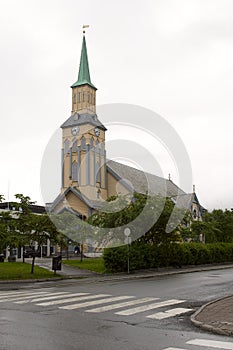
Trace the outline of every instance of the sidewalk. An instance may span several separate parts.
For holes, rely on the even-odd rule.
[[[68,278],[77,277],[89,277],[98,275],[98,274],[91,271],[77,268],[67,265],[66,265],[62,263],[62,270],[57,272],[60,275],[67,276]],[[44,259],[38,258],[35,260],[35,264],[41,267],[49,270],[52,271],[52,259],[50,258]]]
[[[223,298],[207,304],[201,307],[195,314],[191,316],[191,320],[194,325],[208,331],[222,335],[233,336],[233,296],[230,296]]]

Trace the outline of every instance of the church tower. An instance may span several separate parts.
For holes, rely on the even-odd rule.
[[[101,199],[107,199],[106,167],[105,134],[106,129],[102,123],[100,122],[96,113],[96,92],[97,88],[91,83],[86,43],[85,33],[83,33],[83,37],[78,77],[77,81],[71,86],[72,90],[72,109],[71,116],[61,125],[62,131],[62,187],[61,189],[62,193],[67,192],[68,188],[73,189],[91,201],[97,201]]]

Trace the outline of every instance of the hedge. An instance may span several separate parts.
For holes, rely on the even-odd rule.
[[[210,264],[214,263],[233,262],[233,243],[219,243],[207,244],[193,243],[150,245],[151,244],[134,243],[130,247],[129,251],[130,265],[130,271],[137,270],[164,267],[178,267],[190,265]],[[106,248],[103,255],[105,267],[110,272],[122,272],[127,271],[128,253],[128,246],[119,246],[121,247],[110,248]]]

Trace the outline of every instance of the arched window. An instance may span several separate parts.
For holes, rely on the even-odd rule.
[[[101,169],[99,160],[97,160],[96,165],[96,182],[99,182],[100,184],[101,180]]]
[[[73,99],[75,105],[76,103],[76,94],[74,94]]]
[[[193,218],[196,219],[197,217],[197,212],[195,208],[193,211]]]
[[[74,140],[73,141],[72,151],[75,152],[77,151],[77,140],[76,139]]]
[[[74,163],[73,161],[72,168],[72,180],[74,181],[78,181],[78,165],[76,161]]]
[[[82,137],[81,142],[81,150],[86,150],[86,141],[85,137]]]
[[[85,100],[85,93],[83,91],[83,103]]]
[[[65,140],[64,145],[64,154],[65,154],[69,153],[70,149],[68,148],[70,148],[70,144],[69,140]]]
[[[101,155],[104,155],[105,147],[104,142],[102,142],[101,145]]]

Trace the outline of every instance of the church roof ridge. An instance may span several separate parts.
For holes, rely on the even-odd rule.
[[[186,194],[185,192],[172,182],[164,178],[154,174],[140,170],[130,166],[111,160],[107,160],[107,169],[114,173],[115,177],[117,175],[120,179],[124,179],[124,181],[128,181],[132,184],[127,186],[133,187],[134,191],[140,193],[146,193],[154,195],[155,194],[159,194],[164,196],[173,197],[182,194]]]

